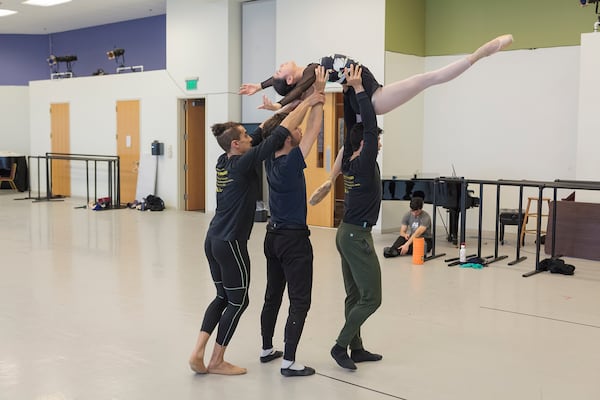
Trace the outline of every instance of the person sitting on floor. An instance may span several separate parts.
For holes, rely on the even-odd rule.
[[[412,254],[413,250],[413,241],[415,238],[422,237],[425,239],[426,249],[425,253],[431,251],[432,247],[431,222],[431,218],[427,212],[423,210],[423,198],[417,197],[413,197],[410,203],[410,211],[403,216],[401,223],[400,235],[391,247],[384,247],[384,257],[388,258],[403,255]]]

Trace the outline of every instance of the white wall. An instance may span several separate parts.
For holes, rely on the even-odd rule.
[[[334,53],[345,54],[365,64],[374,73],[375,77],[380,78],[384,77],[385,4],[385,0],[370,0],[367,7],[363,0],[332,0],[328,1],[316,0],[277,0],[276,15],[277,32],[276,39],[276,63],[280,63],[289,60],[295,60],[300,65],[316,61],[322,56]]]
[[[237,93],[241,80],[241,7],[240,0],[168,0],[167,5],[167,71],[179,86],[185,87],[186,77],[199,76],[198,89],[194,91],[187,91],[182,97],[206,99],[206,161],[205,165],[206,175],[205,185],[206,189],[206,211],[213,211],[216,207],[216,198],[215,194],[216,180],[214,169],[218,156],[223,152],[217,144],[209,128],[214,124],[231,120],[241,121],[241,99]]]
[[[424,169],[444,173],[451,173],[450,163],[454,163],[457,173],[473,179],[526,179],[549,180],[557,178],[573,178],[575,174],[579,71],[578,67],[579,47],[563,47],[547,49],[506,51],[480,61],[458,78],[450,82],[427,90],[425,96]],[[457,57],[429,57],[427,61],[427,69],[431,70],[450,63]]]
[[[166,150],[169,146],[177,147],[177,97],[181,92],[173,83],[166,71],[152,71],[150,72],[75,78],[71,79],[37,81],[31,82],[29,88],[30,96],[29,113],[31,124],[31,144],[29,152],[32,155],[43,155],[51,149],[49,108],[51,103],[70,103],[70,153],[113,155],[117,155],[116,132],[116,112],[115,108],[117,100],[140,100],[140,141],[142,154],[150,154],[152,140],[164,142]],[[172,206],[176,205],[178,188],[176,179],[179,159],[176,151],[171,159],[165,150],[165,157],[160,157],[158,166],[159,176],[157,194],[164,199],[167,205]],[[72,196],[86,196],[85,170],[83,162],[71,162],[72,174]],[[31,168],[32,188],[37,188],[37,175],[34,169],[38,167],[33,162]],[[105,188],[106,174],[101,170],[99,174],[99,189]],[[45,179],[42,178],[41,187],[45,188]],[[42,168],[43,177],[46,169]]]
[[[384,125],[384,133],[382,137],[381,162],[381,172],[383,177],[398,177],[409,178],[416,173],[422,174],[423,152],[424,94],[420,94],[400,107],[388,113],[383,117]],[[425,67],[425,61],[423,57],[386,52],[385,59],[385,81],[379,81],[383,84],[395,82],[423,72]],[[381,232],[398,231],[401,224],[401,220],[404,213],[410,209],[407,201],[382,201],[382,209],[379,222]]]
[[[600,108],[600,76],[598,68],[600,61],[600,37],[598,33],[588,33],[581,36],[581,53],[579,91],[579,108],[578,119],[579,125],[576,138],[577,157],[576,162],[576,179],[583,180],[600,181],[600,159],[597,154],[600,147],[600,126],[598,115]],[[578,201],[598,202],[600,195],[599,191],[578,191],[576,197]]]
[[[579,72],[579,46],[544,49],[505,51],[480,61],[458,78],[450,82],[427,90],[425,94],[425,113],[423,157],[423,171],[451,175],[451,163],[455,166],[457,174],[472,179],[523,179],[534,180],[575,179],[577,152],[577,131]],[[491,198],[485,198],[484,229],[494,227],[495,187]],[[501,207],[518,208],[518,190],[502,190]],[[458,57],[428,57],[426,61],[427,71],[449,64]],[[470,210],[468,217],[468,226],[476,227],[477,210]],[[524,194],[537,196],[537,189]],[[493,189],[485,188],[485,193]]]
[[[242,83],[259,83],[271,76],[275,70],[277,63],[275,56],[276,30],[276,0],[261,0],[243,3],[242,28]],[[242,122],[257,123],[264,121],[272,115],[271,111],[257,109],[262,103],[262,96],[266,94],[271,100],[280,98],[272,88],[268,88],[254,95],[242,97]]]
[[[27,86],[0,86],[0,151],[8,151],[25,155],[29,155],[29,145],[30,141],[29,134],[29,115],[28,111],[29,91]]]

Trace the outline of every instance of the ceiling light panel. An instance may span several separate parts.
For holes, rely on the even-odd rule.
[[[23,4],[25,4],[37,6],[45,6],[43,7],[53,6],[69,2],[72,0],[28,0],[23,2]]]
[[[10,10],[4,9],[0,9],[0,17],[7,16],[17,13],[18,12]]]

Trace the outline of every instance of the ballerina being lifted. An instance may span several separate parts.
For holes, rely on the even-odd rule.
[[[244,95],[252,95],[271,85],[282,98],[276,102],[272,102],[267,96],[263,96],[263,103],[257,108],[277,111],[294,107],[301,98],[310,90],[315,79],[314,69],[320,65],[325,67],[329,73],[329,81],[342,84],[344,95],[344,116],[346,128],[349,131],[356,121],[356,116],[359,112],[353,89],[346,84],[344,71],[352,65],[360,65],[360,63],[344,55],[337,54],[330,56],[322,57],[318,63],[312,63],[302,67],[291,61],[283,63],[280,67],[271,77],[260,83],[248,83],[242,84],[238,93]],[[486,43],[470,54],[461,59],[439,69],[412,76],[408,78],[385,85],[379,84],[368,68],[361,64],[363,85],[372,102],[376,115],[382,115],[396,108],[410,100],[429,87],[447,82],[459,76],[482,58],[492,55],[512,44],[514,38],[509,34],[505,34]],[[332,169],[329,179],[325,182],[314,192],[309,200],[310,204],[314,205],[321,201],[330,191],[332,183],[341,171],[340,151]]]

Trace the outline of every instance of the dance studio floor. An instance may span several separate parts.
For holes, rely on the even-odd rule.
[[[423,400],[600,400],[600,263],[576,259],[565,259],[577,268],[573,277],[544,272],[525,279],[521,275],[535,268],[533,240],[522,250],[529,259],[512,267],[507,265],[515,256],[516,229],[507,228],[506,243],[499,252],[510,256],[481,270],[448,267],[444,259],[458,254],[457,249],[440,237],[437,252],[448,252],[448,256],[413,266],[411,257],[380,259],[383,279],[383,305],[365,324],[362,332],[366,349],[383,354],[383,361],[359,365],[356,372],[341,370],[328,354],[342,324],[344,294],[333,229],[313,228],[311,237],[315,254],[313,301],[297,356],[299,362],[316,368],[316,376],[291,378],[281,377],[279,360],[266,364],[259,363],[260,337],[259,317],[265,281],[265,263],[261,248],[266,224],[256,223],[250,243],[252,270],[250,304],[225,355],[227,360],[249,370],[244,376],[195,375],[188,367],[188,358],[194,344],[205,307],[215,294],[203,252],[203,238],[211,215],[184,211],[142,212],[128,209],[101,211],[74,208],[83,203],[75,199],[36,203],[22,199],[23,193],[0,190],[0,400],[142,400],[267,399],[379,400],[394,399]],[[379,252],[395,239],[396,234],[373,234]],[[276,346],[281,349],[286,303],[275,335]],[[484,238],[484,255],[493,253],[493,235]]]

